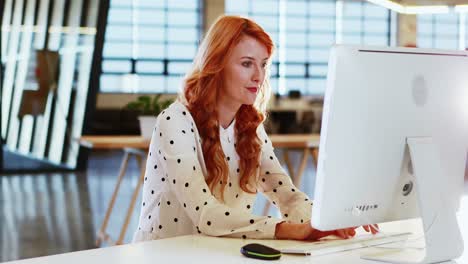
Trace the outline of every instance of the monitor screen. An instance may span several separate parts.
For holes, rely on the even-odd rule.
[[[407,140],[411,138],[426,138],[431,139],[442,170],[442,175],[437,175],[440,183],[434,186],[447,200],[449,204],[455,208],[459,208],[459,198],[462,193],[467,151],[468,95],[468,51],[445,51],[405,48],[382,48],[347,46],[333,46],[330,57],[325,97],[312,221],[313,226],[321,230],[327,230],[420,217],[419,206],[417,199],[416,182]],[[359,216],[353,214],[357,208],[360,212]]]

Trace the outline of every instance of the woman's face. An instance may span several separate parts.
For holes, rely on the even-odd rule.
[[[235,47],[228,60],[228,62],[224,70],[224,77],[225,83],[219,98],[221,103],[230,105],[231,107],[238,108],[243,104],[250,105],[254,104],[258,93],[263,84],[264,80],[268,57],[268,53],[266,47],[254,38],[245,35]]]

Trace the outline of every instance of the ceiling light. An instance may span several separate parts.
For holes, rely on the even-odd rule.
[[[399,13],[404,13],[404,8],[402,5],[389,0],[369,0],[367,1],[376,4]]]
[[[468,14],[468,5],[456,5],[455,7],[455,11],[458,12],[463,13],[467,12]]]
[[[448,6],[406,6],[405,9],[405,13],[408,14],[424,14],[443,13],[449,13],[450,10]]]
[[[436,5],[416,6],[405,6],[390,0],[367,0],[367,1],[394,11],[399,13],[408,14],[423,14],[444,13],[448,13],[450,10],[449,6],[445,5],[440,5],[434,6]]]

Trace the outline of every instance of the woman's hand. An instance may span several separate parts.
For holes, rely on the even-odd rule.
[[[278,223],[276,228],[275,237],[278,239],[303,240],[310,240],[315,241],[330,235],[334,235],[344,239],[353,238],[356,233],[355,229],[358,227],[353,227],[349,228],[333,230],[329,231],[321,231],[317,229],[312,228],[309,222],[301,224],[296,224],[283,222],[279,224]],[[378,233],[378,225],[366,225],[362,226],[365,231],[374,234]]]
[[[373,224],[375,225],[368,225],[362,226],[366,232],[372,232],[370,233],[375,234],[379,232],[378,228],[379,230],[379,228],[377,224]]]
[[[335,235],[341,238],[346,239],[352,237],[356,234],[354,227],[350,228],[327,231],[322,231],[312,228],[309,222],[301,224],[296,224],[284,222],[277,224],[276,228],[275,237],[278,239],[304,240],[318,240],[321,238],[331,235]]]

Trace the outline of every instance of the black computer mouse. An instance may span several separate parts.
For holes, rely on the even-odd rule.
[[[240,250],[243,255],[250,258],[253,258],[265,260],[277,260],[281,257],[281,253],[280,251],[270,247],[260,244],[255,243],[251,243],[251,244],[244,245]]]

